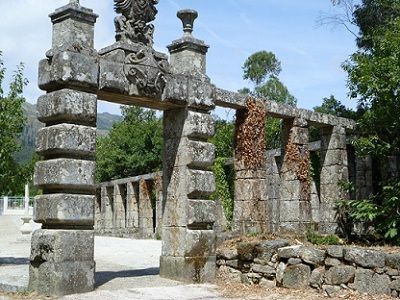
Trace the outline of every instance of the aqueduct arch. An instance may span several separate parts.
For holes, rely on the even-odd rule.
[[[169,46],[170,57],[154,50],[152,46],[153,21],[157,12],[154,0],[137,1],[115,0],[117,12],[123,14],[116,19],[117,42],[97,52],[93,46],[94,25],[98,16],[90,9],[81,7],[78,0],[70,0],[69,4],[58,9],[50,15],[53,25],[52,48],[46,54],[47,58],[40,62],[39,87],[47,93],[38,100],[39,120],[47,125],[38,134],[37,151],[44,159],[36,164],[34,181],[43,191],[43,195],[36,197],[35,220],[43,224],[42,229],[33,233],[30,262],[30,289],[46,295],[62,295],[93,290],[95,265],[93,257],[94,239],[95,163],[96,111],[97,99],[118,103],[160,109],[164,111],[163,204],[162,255],[160,261],[160,276],[184,281],[195,282],[213,281],[215,276],[215,234],[213,230],[215,204],[207,198],[215,189],[214,175],[209,169],[214,159],[214,146],[206,141],[214,134],[214,122],[210,113],[216,105],[238,109],[245,108],[245,97],[216,88],[206,74],[206,56],[208,45],[192,36],[193,23],[198,13],[190,10],[181,11],[178,15],[184,26],[184,35]],[[285,119],[294,144],[306,148],[306,128],[310,122],[322,126],[326,134],[324,167],[329,174],[325,187],[327,191],[324,200],[328,206],[332,204],[332,197],[337,195],[337,181],[346,174],[347,162],[341,151],[346,128],[351,129],[355,125],[348,120],[297,109],[264,100],[265,108],[270,115]],[[247,191],[261,192],[254,186],[262,184],[264,173],[241,168],[237,170],[237,178],[248,190],[237,190],[237,202],[244,207],[253,205],[243,196]],[[251,222],[261,227],[265,226],[265,219],[255,219],[251,212],[243,209],[236,220],[239,228]],[[282,205],[295,206],[306,204],[295,193],[281,200]],[[289,172],[287,183],[295,190],[299,183]],[[309,221],[295,216],[287,224],[305,223]],[[324,220],[327,225],[335,223],[328,214]],[[266,205],[262,198],[259,205]]]

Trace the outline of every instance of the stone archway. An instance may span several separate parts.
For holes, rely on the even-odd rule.
[[[207,76],[205,68],[208,46],[192,36],[193,23],[198,13],[190,10],[181,11],[177,14],[184,24],[184,36],[169,46],[170,58],[152,48],[154,27],[151,23],[157,12],[155,5],[157,1],[149,0],[140,2],[134,1],[115,0],[116,11],[122,14],[116,18],[117,43],[99,51],[94,50],[94,25],[98,16],[91,10],[81,6],[78,0],[70,0],[69,4],[58,9],[50,15],[53,25],[53,35],[52,48],[46,54],[47,58],[40,62],[39,87],[47,93],[38,100],[39,120],[47,124],[38,134],[37,151],[44,159],[36,164],[34,183],[43,190],[43,195],[36,197],[36,221],[43,224],[42,229],[33,233],[30,262],[30,289],[44,295],[61,295],[91,291],[94,287],[94,222],[95,182],[96,107],[98,99],[124,104],[160,109],[164,111],[163,204],[162,256],[160,262],[160,275],[168,278],[191,282],[213,281],[215,276],[215,236],[212,226],[214,219],[214,203],[207,198],[215,189],[214,174],[207,169],[214,161],[214,146],[206,141],[214,132],[214,122],[209,112],[215,107],[213,97],[214,87]]]

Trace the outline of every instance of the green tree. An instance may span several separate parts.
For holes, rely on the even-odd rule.
[[[257,97],[262,98],[289,105],[296,106],[297,102],[296,98],[292,95],[290,93],[286,86],[279,80],[279,75],[282,69],[281,67],[281,63],[276,56],[272,52],[264,51],[260,51],[251,55],[245,62],[243,68],[244,73],[243,78],[251,81],[255,85],[254,90],[246,88],[239,90],[240,93],[247,94]],[[281,128],[279,119],[267,117],[266,122],[266,136],[267,146],[269,149],[278,148],[281,146],[281,138],[280,134]]]
[[[155,111],[150,110],[146,110],[136,107],[122,107],[123,121],[114,125],[107,137],[99,137],[97,141],[97,153],[96,157],[97,167],[97,172],[96,177],[98,182],[144,174],[161,170],[162,166],[162,120],[156,117]]]
[[[323,98],[323,102],[321,106],[317,106],[312,109],[315,111],[321,113],[329,114],[337,116],[351,119],[356,120],[357,118],[357,114],[354,110],[350,109],[345,106],[338,100],[332,95],[329,97]]]
[[[9,92],[5,95],[3,87],[3,82],[5,78],[6,70],[2,58],[2,52],[0,52],[0,146],[0,193],[5,195],[14,194],[20,185],[23,185],[26,178],[22,177],[21,170],[14,158],[14,156],[20,148],[19,139],[24,127],[25,119],[22,106],[25,101],[23,95],[23,90],[27,83],[27,80],[23,77],[24,66],[22,63],[18,66],[12,78],[12,80],[9,86]]]

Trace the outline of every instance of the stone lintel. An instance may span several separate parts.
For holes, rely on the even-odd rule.
[[[314,112],[309,110],[297,108],[265,99],[258,99],[264,103],[267,113],[272,117],[284,119],[293,118],[302,118],[308,121],[312,125],[323,127],[326,126],[341,126],[349,130],[354,130],[355,128],[356,122],[352,120],[331,115]],[[235,109],[241,109],[245,108],[246,100],[248,96],[235,92],[228,91],[217,88],[215,94],[215,102],[217,106]]]

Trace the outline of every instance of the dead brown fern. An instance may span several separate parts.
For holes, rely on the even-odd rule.
[[[266,149],[265,134],[265,126],[266,112],[264,106],[253,98],[249,97],[246,101],[246,109],[238,110],[236,116],[236,132],[235,137],[236,155],[236,159],[243,163],[246,168],[253,169],[261,168],[265,163],[265,153]]]

